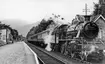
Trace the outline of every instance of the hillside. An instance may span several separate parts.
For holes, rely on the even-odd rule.
[[[19,27],[22,26],[27,25],[27,22],[23,20],[15,19],[6,19],[4,20],[0,20],[2,23],[9,25],[13,28],[14,28],[14,29]]]
[[[35,26],[39,24],[39,22],[35,22],[37,23],[30,24],[23,26],[19,26],[21,27],[15,28],[18,30],[19,34],[23,34],[21,35],[26,36],[27,34],[33,26]]]

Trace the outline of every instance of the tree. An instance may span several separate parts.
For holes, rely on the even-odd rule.
[[[105,18],[105,3],[101,2],[104,0],[99,0],[99,3],[98,4],[94,4],[94,9],[93,14],[94,16],[102,14],[100,15],[103,15]]]
[[[53,22],[55,22],[53,20],[49,20],[47,21],[44,19],[42,19],[42,20],[38,26],[34,27],[31,28],[27,35],[27,37],[32,36],[34,34],[40,33],[41,32],[47,29],[48,26]]]
[[[102,12],[101,8],[99,4],[95,4],[94,7],[93,15],[96,15],[94,16],[101,14],[102,14]]]
[[[11,34],[13,35],[13,39],[16,40],[17,40],[18,35],[18,31],[16,29],[12,29]]]

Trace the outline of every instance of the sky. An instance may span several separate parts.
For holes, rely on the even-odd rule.
[[[77,14],[82,14],[82,15],[84,14],[83,10],[85,7],[85,3],[87,3],[88,7],[90,10],[91,11],[87,13],[90,14],[93,10],[93,2],[96,2],[97,4],[98,0],[0,0],[0,20],[11,19],[13,19],[24,20],[22,21],[21,22],[29,24],[36,23],[34,22],[38,21],[47,16],[49,16],[53,13],[57,15],[61,15],[61,17],[63,17],[67,20],[64,22],[71,22],[71,21],[75,16]],[[18,21],[13,21],[16,22]]]

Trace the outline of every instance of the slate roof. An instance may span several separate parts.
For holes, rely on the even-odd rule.
[[[93,16],[91,21],[94,22],[96,22],[99,18],[103,18],[101,19],[105,20],[104,16],[100,15],[96,15],[98,16]]]

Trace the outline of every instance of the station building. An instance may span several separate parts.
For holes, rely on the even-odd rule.
[[[0,24],[0,44],[1,46],[9,43],[12,43],[13,40],[11,32],[11,28],[8,26],[4,24]]]

